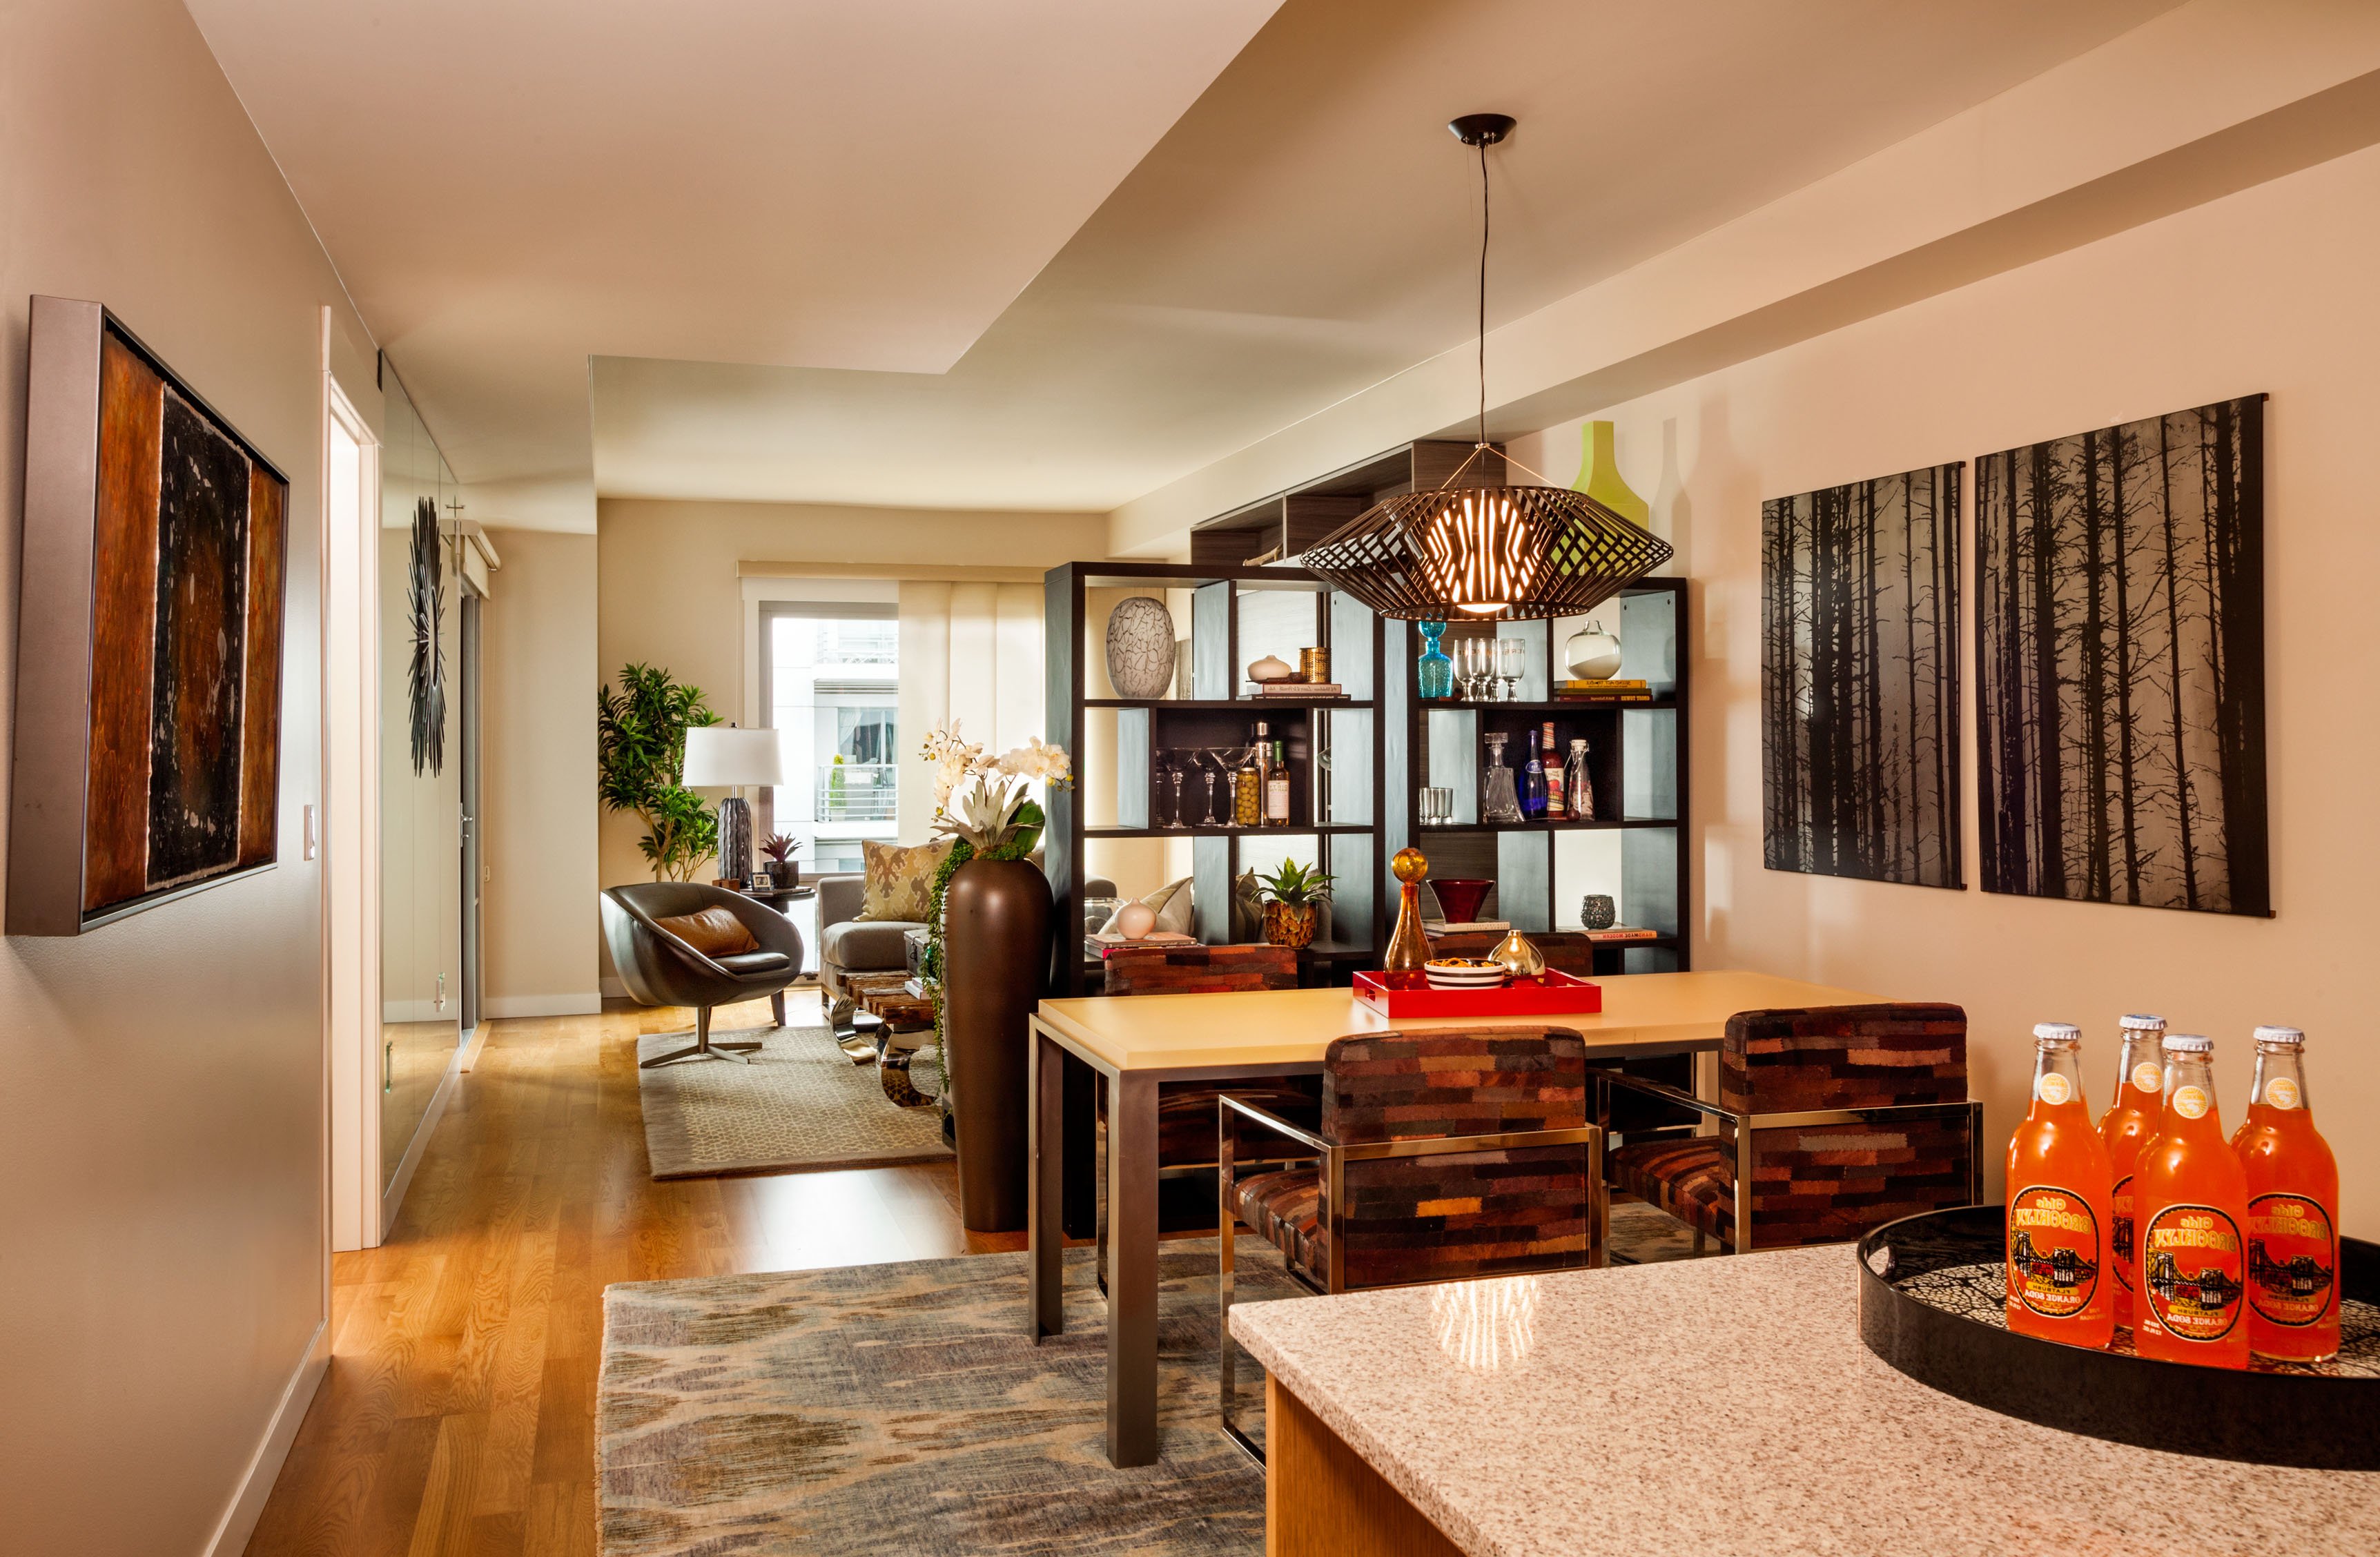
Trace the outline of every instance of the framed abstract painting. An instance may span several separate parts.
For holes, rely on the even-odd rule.
[[[1958,600],[1961,466],[1955,462],[1767,501],[1763,504],[1763,728],[1765,865],[1769,869],[1944,888],[1961,887]]]
[[[276,862],[289,481],[270,461],[98,303],[37,297],[32,302],[29,360],[24,562],[21,576],[7,920],[10,934],[72,935]]]
[[[1985,891],[2252,916],[2272,912],[2265,769],[2264,610],[2263,397],[2260,394],[2003,451],[1976,460],[1976,579],[1982,867]]]

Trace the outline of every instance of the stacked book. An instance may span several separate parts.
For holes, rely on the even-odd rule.
[[[1314,683],[1298,680],[1284,680],[1272,682],[1246,684],[1251,693],[1257,698],[1277,698],[1312,700],[1339,699],[1344,695],[1343,685],[1335,683]]]
[[[1425,920],[1423,928],[1427,936],[1433,937],[1462,934],[1490,933],[1502,934],[1511,929],[1510,921],[1499,920],[1450,922],[1436,920]]]
[[[1658,939],[1659,932],[1649,929],[1616,925],[1606,929],[1582,931],[1591,943],[1605,943],[1646,941]]]
[[[1557,698],[1563,700],[1611,702],[1649,702],[1652,699],[1649,683],[1642,678],[1627,679],[1573,679],[1556,682],[1554,689]]]

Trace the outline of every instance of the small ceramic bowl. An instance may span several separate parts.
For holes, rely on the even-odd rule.
[[[1495,963],[1475,958],[1433,959],[1424,965],[1425,980],[1434,989],[1458,990],[1498,988],[1506,981],[1506,970]]]

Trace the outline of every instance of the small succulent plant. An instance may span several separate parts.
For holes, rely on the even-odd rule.
[[[799,847],[797,841],[789,834],[780,833],[772,835],[762,841],[760,848],[773,863],[779,866],[784,865]]]
[[[1306,867],[1286,859],[1271,876],[1257,876],[1258,888],[1263,902],[1281,904],[1292,908],[1303,907],[1329,899],[1331,895],[1331,875],[1315,867]]]

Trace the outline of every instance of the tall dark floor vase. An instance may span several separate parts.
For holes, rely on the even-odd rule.
[[[1010,1232],[1026,1228],[1027,1214],[1027,1020],[1041,994],[1048,966],[1051,899],[1046,877],[1029,861],[976,859],[962,865],[952,876],[945,896],[945,1063],[953,1099],[963,1224],[973,1232]]]

